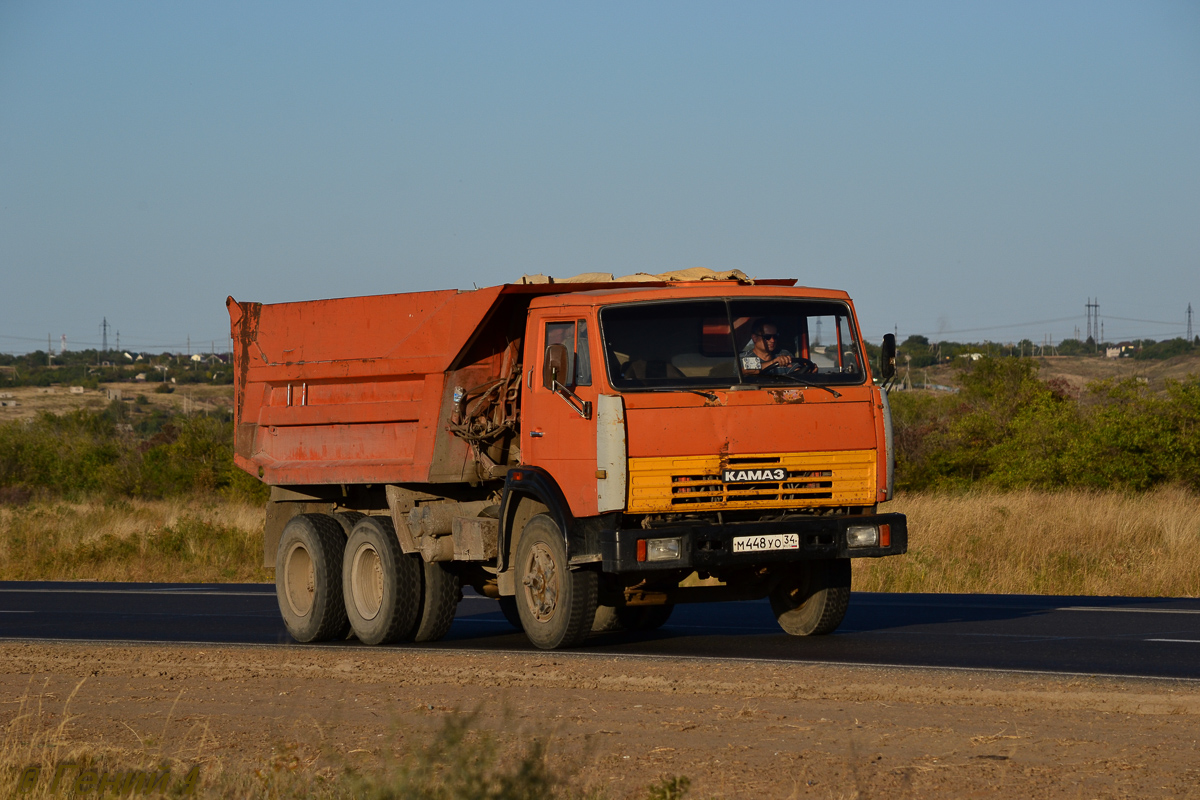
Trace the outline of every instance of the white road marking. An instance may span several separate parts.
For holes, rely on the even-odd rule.
[[[851,602],[852,607],[866,606],[892,608],[908,607],[935,608],[966,611],[981,610],[1006,610],[1036,612],[1071,611],[1082,612],[1115,612],[1138,613],[1179,614],[1200,614],[1200,609],[1157,609],[1133,607],[1101,607],[1075,606],[1059,607],[1051,605],[1026,605],[1007,603],[966,603],[956,606],[948,602],[929,602],[925,601],[865,599],[853,598]]]
[[[42,593],[65,594],[105,594],[138,595],[218,596],[233,597],[275,597],[274,588],[270,591],[248,592],[234,592],[191,590],[153,590],[77,589],[22,589],[0,588],[0,593]]]
[[[1188,609],[1158,609],[1136,608],[1106,607],[1061,607],[1053,610],[1066,611],[1099,612],[1146,613],[1153,614],[1200,614],[1200,610]]]
[[[275,597],[275,590],[272,586],[269,590],[246,592],[185,589],[163,589],[141,590],[119,589],[44,589],[0,588],[0,594],[7,593],[97,594],[146,595],[199,596],[254,597],[271,598]],[[465,595],[462,600],[481,600],[490,601],[493,599],[477,595]]]
[[[648,661],[667,662],[682,661],[763,664],[782,666],[823,666],[917,671],[960,672],[982,674],[1009,674],[1054,677],[1080,677],[1191,684],[1200,684],[1199,678],[1095,672],[1063,671],[1010,668],[949,666],[941,665],[893,664],[883,662],[741,657],[676,654],[662,655],[613,653],[602,650],[568,650],[546,651],[527,649],[482,649],[451,647],[429,647],[422,649],[402,645],[396,646],[365,647],[381,654],[388,653],[400,656],[414,651],[441,654],[460,654],[464,656],[490,656],[497,655],[578,660],[602,660],[607,663]],[[323,644],[303,644],[292,642],[268,643],[232,643],[207,641],[59,639],[31,639],[27,637],[0,636],[0,642],[18,642],[36,644],[89,645],[143,647],[147,646],[246,649],[302,649],[317,652],[338,652],[339,643]]]
[[[1155,638],[1150,638],[1143,641],[1156,642],[1192,643],[1200,644],[1200,640],[1192,639]]]

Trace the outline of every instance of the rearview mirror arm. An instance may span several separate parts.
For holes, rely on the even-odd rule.
[[[584,419],[591,419],[592,415],[592,403],[589,401],[585,401],[578,397],[571,389],[555,380],[552,380],[552,391],[561,398],[577,413]]]

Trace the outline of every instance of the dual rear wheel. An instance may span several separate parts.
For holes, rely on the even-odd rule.
[[[301,643],[344,638],[352,631],[365,644],[383,644],[404,641],[435,641],[448,633],[460,595],[459,579],[437,563],[426,563],[416,554],[405,555],[400,548],[389,517],[357,515],[351,512],[337,515],[303,514],[290,520],[282,533],[276,561],[276,585],[280,608],[289,633]]]

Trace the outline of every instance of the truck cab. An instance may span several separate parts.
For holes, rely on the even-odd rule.
[[[585,564],[597,565],[600,604],[633,628],[643,619],[659,620],[674,603],[769,596],[785,629],[802,636],[835,630],[849,602],[849,558],[890,556],[907,550],[906,524],[902,515],[876,513],[878,503],[891,498],[891,465],[886,394],[873,385],[852,303],[843,292],[707,284],[684,287],[595,290],[533,300],[525,335],[520,469],[506,483],[506,510],[532,480],[540,497],[560,497],[553,522],[568,534],[566,558],[579,572]],[[503,517],[510,551],[521,540],[514,515]]]

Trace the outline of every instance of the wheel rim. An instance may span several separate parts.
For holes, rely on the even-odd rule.
[[[315,572],[311,555],[302,543],[296,541],[289,550],[285,562],[284,576],[285,582],[285,596],[291,610],[298,617],[307,616],[312,609],[315,593]]]
[[[383,600],[383,564],[378,552],[370,543],[363,543],[356,550],[353,557],[351,574],[352,594],[358,614],[365,620],[371,620],[380,612]]]
[[[553,555],[546,545],[539,542],[531,548],[525,568],[525,576],[523,580],[527,607],[538,622],[546,622],[554,617],[560,593],[559,575]]]

